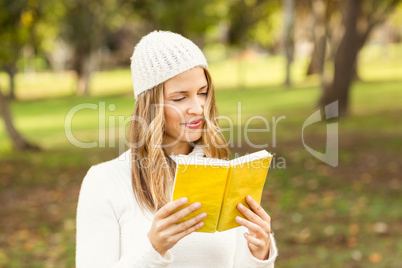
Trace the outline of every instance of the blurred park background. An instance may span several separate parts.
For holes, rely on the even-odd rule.
[[[216,90],[219,114],[230,117],[235,123],[235,133],[225,133],[230,140],[233,153],[243,154],[256,151],[252,144],[245,142],[244,126],[250,117],[258,115],[268,119],[271,131],[248,133],[247,138],[254,144],[265,144],[264,148],[274,154],[276,161],[269,173],[263,197],[262,204],[271,216],[279,251],[276,267],[402,267],[402,213],[400,207],[402,203],[402,123],[402,3],[397,0],[175,0],[166,1],[145,0],[69,0],[0,0],[0,205],[0,267],[75,267],[75,214],[79,190],[82,179],[91,165],[117,157],[119,153],[117,133],[127,128],[118,124],[119,115],[128,118],[132,112],[134,103],[129,63],[134,46],[144,34],[156,29],[181,33],[201,47],[208,59]],[[338,124],[339,144],[338,166],[333,167],[317,159],[306,150],[303,143],[324,154],[328,124]],[[71,110],[81,104],[93,104],[96,109],[82,109],[70,118],[73,136],[81,142],[98,142],[94,148],[79,148],[66,139],[65,120]],[[302,127],[307,118],[317,110],[321,110],[323,120],[305,128],[302,139]],[[326,120],[324,107],[338,100],[338,117]],[[248,128],[267,129],[262,119],[247,122]],[[282,118],[273,130],[273,118]],[[222,127],[228,127],[227,121],[222,121]]]

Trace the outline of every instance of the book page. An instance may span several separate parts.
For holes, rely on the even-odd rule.
[[[261,150],[254,153],[245,155],[241,157],[236,158],[230,161],[229,161],[231,166],[235,166],[241,164],[264,158],[271,156],[272,156],[270,153],[265,150]]]
[[[272,155],[261,159],[257,159],[231,167],[230,176],[228,179],[228,183],[223,202],[221,213],[217,230],[222,231],[240,226],[235,220],[235,216],[246,217],[237,210],[237,204],[241,203],[245,206],[250,208],[245,200],[246,196],[249,195],[255,200],[260,203],[262,194],[270,163],[272,159]]]
[[[215,232],[222,203],[222,200],[226,184],[229,167],[227,163],[224,165],[204,165],[182,164],[178,163],[177,166],[172,199],[175,200],[183,197],[187,197],[189,201],[186,205],[189,205],[195,202],[201,202],[201,208],[185,217],[181,222],[191,218],[203,212],[207,212],[207,218],[203,220],[204,226],[197,232]]]
[[[230,165],[230,161],[214,158],[200,157],[196,157],[185,155],[176,155],[178,156],[171,155],[173,156],[169,156],[174,160],[176,164],[194,165],[215,166],[228,166]]]

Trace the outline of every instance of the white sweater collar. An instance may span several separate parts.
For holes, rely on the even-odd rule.
[[[199,144],[196,144],[198,145],[194,145],[196,146],[194,147],[192,152],[188,154],[188,156],[199,157],[204,157],[205,155],[204,148],[203,150],[203,145]]]

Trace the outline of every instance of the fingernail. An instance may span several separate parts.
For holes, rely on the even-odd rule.
[[[249,233],[244,233],[244,237],[247,238],[248,234]]]
[[[243,219],[241,217],[237,216],[236,219],[237,222],[240,223],[241,223]]]
[[[240,209],[244,209],[244,205],[240,203],[239,202],[239,207]]]
[[[205,224],[202,222],[201,222],[197,225],[200,227],[201,227]]]
[[[182,203],[184,204],[188,202],[188,198],[187,197],[183,197],[181,200]]]
[[[252,201],[251,195],[250,197],[249,195],[246,197],[248,201]]]
[[[193,204],[193,206],[195,209],[199,209],[201,207],[201,203],[197,202]]]

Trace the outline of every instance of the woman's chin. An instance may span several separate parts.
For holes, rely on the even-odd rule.
[[[186,141],[189,142],[194,142],[200,139],[202,135],[201,133],[186,133],[185,138]]]

